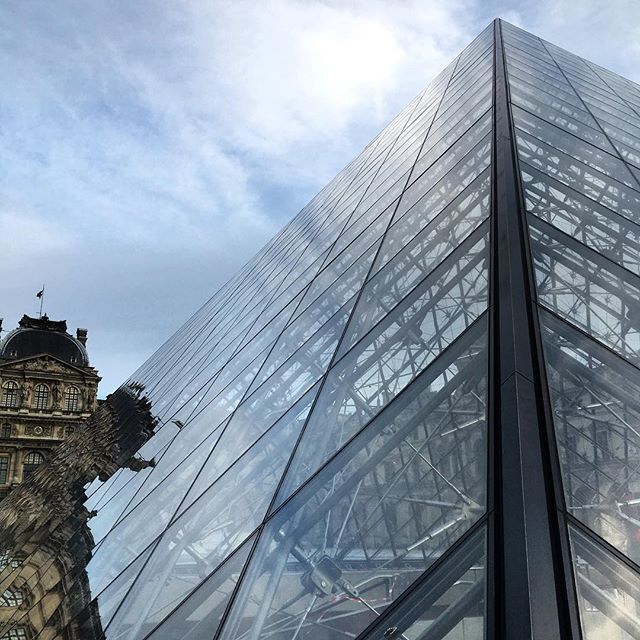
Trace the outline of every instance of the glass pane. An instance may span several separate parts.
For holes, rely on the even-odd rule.
[[[640,640],[640,576],[613,556],[576,528],[570,526],[570,531],[579,608],[584,640]]]
[[[486,324],[482,321],[456,343],[300,490],[277,511],[264,529],[221,637],[290,638],[303,630],[303,638],[324,637],[329,630],[336,639],[356,636],[456,541],[485,511],[486,446]]]
[[[487,230],[482,227],[448,259],[344,356],[330,371],[310,417],[285,483],[291,491],[307,478],[310,470],[316,469],[389,402],[470,325],[480,316],[487,306],[488,265],[486,236],[479,235]]]
[[[615,262],[640,276],[640,227],[566,186],[531,168],[523,167],[522,176],[527,210]]]
[[[175,609],[157,629],[148,638],[155,640],[212,640],[237,583],[254,541],[252,537],[192,594],[188,599]],[[134,622],[132,614],[129,624],[124,627],[120,635],[116,635],[109,629],[107,633],[107,640],[118,638],[131,638],[133,633],[148,633],[151,627],[144,623],[138,630],[133,626],[140,623]]]
[[[568,511],[636,562],[640,561],[640,371],[550,314],[542,312],[540,316],[547,372]]]
[[[480,530],[460,547],[449,552],[447,559],[434,571],[420,580],[420,584],[407,600],[373,630],[366,634],[364,640],[394,639],[413,640],[481,640],[485,637],[485,582],[486,544],[484,531]]]
[[[469,188],[441,213],[417,236],[409,243],[380,271],[366,284],[359,300],[354,316],[340,347],[339,354],[343,354],[405,296],[456,248],[489,216],[490,177],[485,176],[485,180],[475,185],[475,189]]]
[[[281,418],[272,425],[267,424],[269,416],[265,416],[267,422],[258,423],[246,422],[240,422],[236,429],[232,423],[225,431],[216,447],[188,492],[180,508],[180,512],[190,505],[193,501],[212,485],[217,478],[260,438],[266,433],[271,438],[285,437],[280,454],[288,457],[292,451],[317,394],[319,385],[317,384],[308,392]],[[276,434],[284,434],[282,437]],[[239,428],[244,425],[244,429]]]
[[[633,285],[631,274],[623,272],[608,264],[595,253],[590,253],[567,236],[563,237],[530,218],[530,234],[539,302],[554,311],[631,361],[640,364],[640,288]]]

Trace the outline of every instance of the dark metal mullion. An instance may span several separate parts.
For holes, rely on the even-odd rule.
[[[551,468],[548,441],[548,399],[543,385],[540,335],[535,314],[533,277],[510,102],[501,21],[495,20],[494,128],[493,177],[494,257],[492,283],[495,288],[492,330],[494,366],[490,388],[490,398],[497,424],[495,436],[495,539],[490,553],[494,554],[492,585],[495,606],[494,635],[508,639],[535,638],[539,640],[555,640],[560,637],[579,637],[571,614],[562,554],[560,529],[556,514],[556,490]]]
[[[538,398],[541,424],[542,455],[546,462],[547,469],[544,476],[549,480],[547,487],[548,500],[555,502],[554,514],[549,506],[551,521],[556,525],[553,531],[555,546],[551,551],[555,555],[558,568],[556,583],[562,598],[560,614],[560,622],[569,636],[578,639],[582,638],[573,560],[566,521],[566,506],[562,474],[556,438],[554,416],[549,389],[538,309],[537,292],[528,220],[520,162],[511,107],[510,89],[505,55],[505,66],[504,71],[512,137],[513,158],[518,180],[517,187],[521,212],[521,222],[524,233],[524,256],[529,286],[533,332],[532,348],[538,376]],[[534,169],[540,175],[544,175],[540,170]]]
[[[526,209],[522,176],[519,166],[520,162],[511,107],[510,91],[506,61],[506,55],[503,51],[505,88],[507,96],[512,138],[513,159],[517,177],[517,187],[520,209],[520,216],[523,229],[523,256],[526,267],[531,308],[530,312],[533,331],[532,350],[537,374],[538,392],[538,409],[541,422],[540,430],[543,462],[546,466],[545,477],[548,481],[547,487],[547,497],[555,506],[549,505],[550,523],[555,524],[555,528],[551,530],[552,540],[555,544],[551,551],[555,555],[557,567],[556,582],[558,591],[556,600],[560,609],[560,622],[568,636],[579,640],[582,636],[573,562],[565,516],[566,507],[561,468],[557,445],[553,410],[551,402],[544,355],[540,322],[538,314],[537,295],[532,254]]]

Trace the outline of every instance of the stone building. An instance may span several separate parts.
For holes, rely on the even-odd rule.
[[[118,390],[99,403],[95,411],[58,446],[52,449],[45,463],[39,466],[0,503],[0,640],[105,640],[103,629],[106,624],[94,602],[86,567],[93,555],[100,523],[97,512],[86,508],[87,497],[115,473],[126,468],[135,476],[142,472],[140,482],[154,465],[154,460],[146,460],[133,454],[153,435],[156,424],[142,388],[129,385]]]
[[[49,456],[52,449],[77,429],[96,407],[96,395],[100,378],[96,370],[90,366],[86,348],[87,330],[78,328],[75,337],[68,333],[66,321],[52,321],[46,315],[35,319],[24,314],[17,329],[10,331],[0,343],[0,498],[5,496],[11,488],[18,484]]]

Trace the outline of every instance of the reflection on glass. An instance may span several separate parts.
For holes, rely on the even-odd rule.
[[[486,222],[399,304],[351,349],[331,370],[310,416],[285,482],[286,491],[291,491],[297,487],[387,404],[479,317],[486,308],[488,299]]]
[[[448,553],[446,560],[434,571],[420,580],[420,584],[407,600],[365,636],[365,640],[376,640],[381,638],[403,640],[482,640],[485,636],[484,630],[486,577],[485,572],[485,532],[481,530],[469,538],[463,545]]]
[[[635,282],[613,264],[608,264],[597,254],[588,252],[570,238],[561,236],[550,227],[546,228],[530,217],[530,234],[539,302],[568,320],[630,361],[640,365],[640,289]]]
[[[636,562],[640,561],[640,371],[550,314],[542,312],[540,316],[547,374],[568,511]]]
[[[325,638],[330,631],[332,638],[350,638],[361,632],[484,513],[486,465],[486,326],[483,321],[455,344],[277,512],[265,528],[223,630],[222,638]]]
[[[615,558],[598,544],[576,528],[570,526],[570,534],[578,600],[584,640],[640,640],[640,575]]]

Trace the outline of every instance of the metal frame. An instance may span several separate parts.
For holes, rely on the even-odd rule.
[[[490,636],[517,639],[529,637],[538,640],[577,637],[567,589],[567,575],[557,513],[558,475],[552,471],[550,434],[553,430],[545,384],[526,220],[521,190],[500,19],[494,22],[495,37],[493,189],[492,340],[490,401],[494,419],[489,422],[495,426],[493,454],[495,517],[490,537],[489,564],[493,571],[488,583],[492,585],[495,608],[488,604]]]

